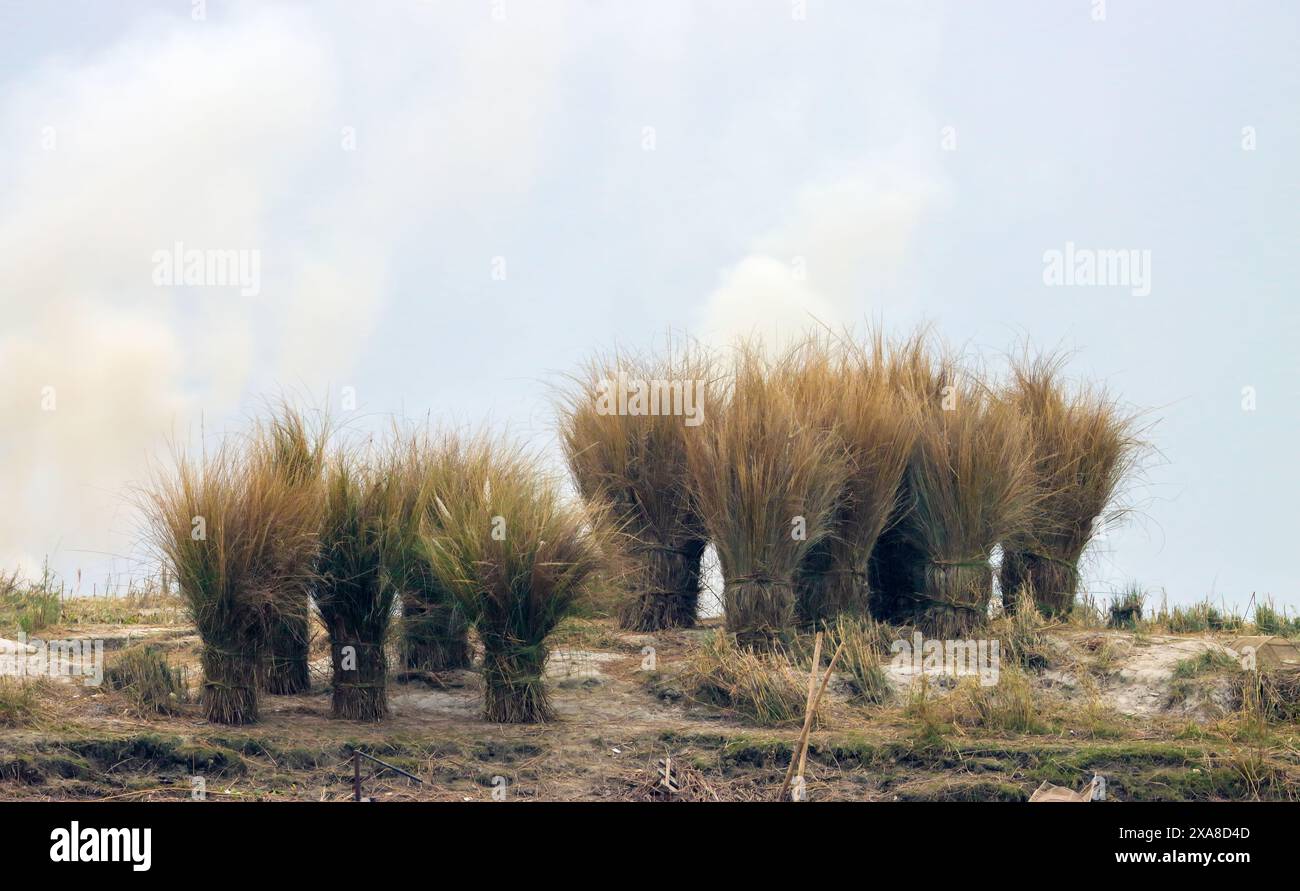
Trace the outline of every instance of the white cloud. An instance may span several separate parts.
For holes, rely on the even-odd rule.
[[[912,163],[899,160],[877,160],[859,164],[856,169],[842,176],[810,184],[799,192],[788,223],[755,239],[752,251],[726,272],[701,309],[701,331],[714,342],[727,343],[742,335],[759,334],[767,343],[776,344],[822,324],[837,327],[855,324],[874,312],[870,294],[896,285],[919,226],[946,194],[941,179]]]

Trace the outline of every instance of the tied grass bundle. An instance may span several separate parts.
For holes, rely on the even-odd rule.
[[[475,625],[483,647],[484,719],[500,723],[541,723],[554,718],[542,676],[548,653],[546,639],[602,568],[611,538],[607,516],[562,501],[555,482],[538,474],[532,459],[514,449],[503,447],[496,451],[482,487],[474,492],[437,492],[434,499],[439,521],[426,527],[425,550],[432,573],[455,595]]]
[[[869,562],[870,608],[872,617],[879,621],[906,622],[913,616],[917,592],[923,589],[927,559],[926,554],[906,532],[904,522],[915,500],[905,468],[897,490],[894,510],[877,540]],[[959,365],[958,356],[944,343],[936,343],[927,327],[921,327],[905,338],[890,342],[885,346],[884,371],[894,395],[908,410],[913,428],[912,452],[906,461],[910,464],[914,455],[916,434],[924,412],[941,409],[953,401]]]
[[[316,549],[318,506],[312,498],[261,463],[226,444],[198,461],[178,453],[173,473],[158,477],[146,495],[145,506],[152,542],[170,567],[202,642],[201,661],[204,676],[202,701],[208,720],[231,725],[257,721],[259,661],[263,658],[269,629],[281,619],[282,592],[305,583]]]
[[[369,456],[342,449],[332,457],[326,469],[324,517],[321,526],[317,579],[313,589],[316,605],[330,638],[332,673],[332,715],[338,719],[381,721],[388,713],[386,689],[387,661],[385,650],[397,593],[383,567],[398,524],[393,523],[396,484],[391,468],[373,462]]]
[[[860,344],[838,344],[823,337],[811,338],[792,353],[780,377],[788,381],[795,399],[801,404],[830,408],[830,415],[816,420],[838,438],[847,460],[847,474],[829,534],[809,550],[796,575],[797,613],[803,624],[814,626],[844,613],[865,615],[870,603],[868,573],[871,554],[898,507],[899,491],[916,433],[915,413],[908,393],[891,384],[884,340],[877,334]],[[829,392],[836,398],[828,402],[818,396]]]
[[[1121,517],[1122,511],[1108,511],[1125,480],[1135,468],[1142,449],[1132,417],[1125,414],[1104,391],[1086,386],[1070,391],[1058,380],[1064,357],[1047,354],[1013,363],[1013,380],[1007,398],[1027,422],[1035,479],[1042,497],[1033,522],[1004,544],[1004,556],[1000,574],[1001,587],[1009,604],[1015,604],[1015,591],[1031,587],[1039,610],[1049,616],[1066,616],[1072,609],[1079,580],[1079,559],[1101,525]]]
[[[726,626],[744,647],[768,647],[789,637],[794,621],[793,577],[811,547],[830,532],[848,471],[841,444],[831,432],[820,428],[815,420],[830,413],[833,391],[795,395],[788,383],[778,377],[789,368],[764,356],[755,342],[740,343],[735,354],[728,398],[704,424],[687,432],[687,454],[701,515],[715,545],[723,571]]]
[[[323,415],[314,426],[302,411],[285,399],[270,404],[267,419],[259,422],[254,432],[254,459],[286,483],[318,502],[321,497],[322,473],[329,426]],[[265,663],[262,668],[262,687],[270,694],[290,695],[308,692],[311,685],[309,662],[310,634],[310,602],[309,583],[305,575],[279,592],[280,606],[277,619],[271,622]]]
[[[907,491],[911,500],[900,527],[906,541],[925,559],[911,595],[913,620],[928,634],[941,638],[960,636],[985,621],[992,594],[991,554],[995,546],[1023,528],[1033,516],[1037,497],[1025,422],[1013,407],[968,378],[957,378],[940,402],[922,409],[916,443],[907,472]]]
[[[707,417],[709,388],[714,378],[713,359],[696,346],[675,347],[670,341],[663,356],[641,357],[616,354],[593,362],[564,396],[560,408],[560,438],[571,474],[581,494],[590,504],[607,504],[629,541],[631,597],[617,611],[622,629],[646,631],[695,625],[700,591],[700,562],[707,544],[704,528],[693,501],[684,439]],[[649,397],[621,412],[617,393],[621,386],[649,388]]]
[[[483,488],[490,464],[490,443],[485,437],[463,438],[450,433],[434,435],[426,431],[415,431],[405,435],[395,434],[391,461],[395,482],[394,532],[387,559],[389,574],[400,594],[402,611],[402,658],[405,669],[436,672],[470,667],[472,657],[468,637],[469,623],[453,592],[432,572],[425,556],[422,536],[427,525],[436,529],[442,518],[434,508],[434,492],[441,492],[446,500],[458,502]]]

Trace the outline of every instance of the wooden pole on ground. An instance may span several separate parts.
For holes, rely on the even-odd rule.
[[[844,642],[840,643],[826,671],[814,693],[814,685],[819,664],[821,637],[821,632],[817,632],[808,701],[803,728],[796,749],[792,754],[791,762],[777,800],[784,800],[795,773],[796,762],[799,776],[803,776],[806,765],[806,757],[812,721],[819,703],[844,648]]]

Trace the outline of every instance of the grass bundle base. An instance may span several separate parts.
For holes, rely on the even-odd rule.
[[[484,688],[484,716],[487,721],[499,723],[545,723],[555,718],[543,680],[543,671],[547,655],[547,649],[539,646],[523,651],[503,641],[493,641],[490,635],[484,639],[485,649],[483,672]]]
[[[339,642],[335,637],[331,647],[334,669],[332,683],[332,716],[339,719],[362,721],[382,721],[388,714],[388,704],[386,692],[387,660],[383,647],[360,642]]]
[[[468,625],[459,609],[452,603],[432,603],[412,595],[403,600],[403,631],[402,664],[408,670],[437,672],[471,667],[472,655],[468,639]]]
[[[856,565],[855,549],[840,539],[825,539],[812,548],[802,563],[795,579],[797,619],[806,627],[818,625],[823,622],[833,622],[838,615],[866,615],[871,598],[868,574],[865,569]]]
[[[726,629],[735,635],[737,643],[744,647],[759,650],[775,649],[788,642],[793,625],[795,608],[795,594],[792,582],[768,577],[753,576],[727,581],[724,594]]]
[[[200,655],[204,678],[201,700],[207,720],[214,723],[237,725],[255,723],[258,719],[258,655],[221,650],[206,645]]]
[[[309,659],[310,636],[308,619],[304,616],[292,616],[284,615],[274,622],[269,630],[268,652],[263,666],[262,687],[266,692],[275,695],[295,695],[308,692],[311,686]]]
[[[1017,604],[1017,593],[1028,588],[1033,592],[1034,604],[1045,617],[1066,617],[1072,610],[1079,581],[1079,574],[1076,566],[1068,562],[1026,551],[1008,551],[1004,553],[999,578],[1006,612],[1014,612]]]
[[[881,535],[872,554],[869,567],[870,595],[868,603],[870,614],[876,621],[897,623],[908,620],[912,616],[916,593],[922,589],[926,556],[896,527]]]
[[[985,622],[992,595],[993,573],[987,562],[973,559],[959,562],[930,562],[924,567],[922,588],[912,596],[914,605],[913,622],[927,635],[941,639],[949,639],[963,637]]]
[[[640,587],[621,607],[618,616],[620,627],[629,631],[650,632],[666,628],[690,628],[696,623],[700,590],[700,571],[701,561],[707,542],[693,539],[680,548],[653,546],[634,548],[634,554],[639,571]]]

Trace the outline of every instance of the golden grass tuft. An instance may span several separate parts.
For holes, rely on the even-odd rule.
[[[180,668],[171,666],[161,648],[150,644],[139,644],[124,649],[104,671],[104,681],[108,689],[120,692],[130,704],[133,711],[140,716],[174,714],[187,699],[184,671]]]
[[[802,724],[807,703],[807,676],[794,667],[784,654],[769,652],[756,653],[752,649],[738,645],[734,637],[726,632],[715,631],[707,635],[685,674],[685,684],[693,699],[702,703],[727,710],[756,724],[766,726]]]

